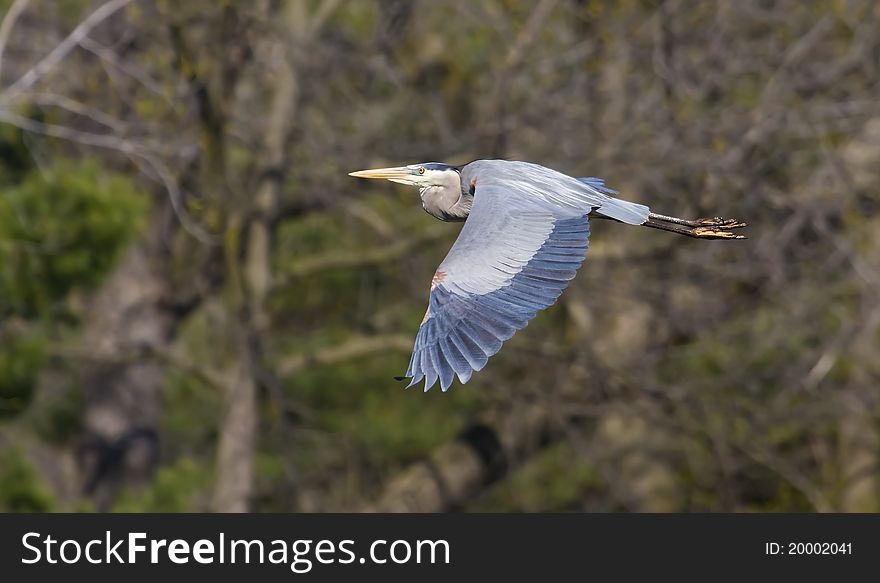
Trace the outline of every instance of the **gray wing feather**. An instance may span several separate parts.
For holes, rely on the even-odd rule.
[[[596,177],[581,177],[583,178],[578,178],[578,180],[605,194],[614,196],[619,194],[618,191],[611,188],[606,185],[604,179]]]
[[[650,210],[647,206],[615,198],[608,196],[607,198],[599,208],[602,214],[609,217],[628,224],[639,225],[643,224],[647,221]],[[603,179],[592,177],[578,178],[578,180],[599,192],[606,195],[618,195],[617,191],[606,186]]]

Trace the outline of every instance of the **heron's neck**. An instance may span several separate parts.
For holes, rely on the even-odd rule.
[[[446,186],[427,186],[420,190],[422,205],[426,212],[438,219],[444,221],[464,221],[469,214],[473,197],[468,193],[463,193],[458,185],[454,188]]]

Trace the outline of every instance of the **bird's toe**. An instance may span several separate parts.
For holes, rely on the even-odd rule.
[[[745,236],[730,232],[728,229],[734,227],[697,227],[693,232],[695,236],[708,239],[745,239]]]
[[[703,218],[696,221],[699,227],[712,227],[728,229],[744,227],[746,224],[735,219],[728,219],[721,217],[713,217],[709,218]]]

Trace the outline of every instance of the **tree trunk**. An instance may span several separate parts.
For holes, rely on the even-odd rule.
[[[87,356],[81,375],[85,393],[84,438],[78,450],[85,493],[92,496],[101,510],[106,509],[119,487],[144,484],[155,466],[157,452],[157,428],[161,407],[161,391],[164,378],[164,368],[145,348],[168,349],[181,315],[165,308],[167,285],[165,277],[168,256],[161,239],[168,221],[167,206],[163,205],[154,214],[144,238],[129,250],[101,288],[91,299],[85,320],[87,324],[82,336],[82,350]]]
[[[297,89],[294,71],[288,59],[282,58],[282,64],[276,72],[263,149],[264,164],[254,200],[250,222],[240,227],[235,221],[230,228],[238,230],[238,236],[246,236],[243,259],[239,268],[230,271],[230,321],[236,328],[235,362],[228,377],[235,382],[228,389],[224,399],[226,415],[221,425],[217,457],[217,472],[213,508],[219,512],[245,512],[249,510],[254,486],[253,465],[258,429],[258,374],[262,358],[261,339],[265,337],[269,322],[264,303],[272,284],[271,261],[271,221],[281,194],[285,172],[285,149],[296,113]],[[278,41],[275,47],[277,54],[285,55],[286,42]],[[227,256],[230,262],[240,261],[237,247]],[[288,6],[285,12],[288,17],[291,11]]]

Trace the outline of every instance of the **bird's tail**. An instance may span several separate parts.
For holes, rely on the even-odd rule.
[[[612,197],[618,194],[618,191],[605,186],[603,178],[587,177],[577,179],[601,193],[609,196],[599,209],[599,212],[606,217],[620,221],[627,224],[636,225],[644,224],[648,219],[650,211],[647,206]]]

